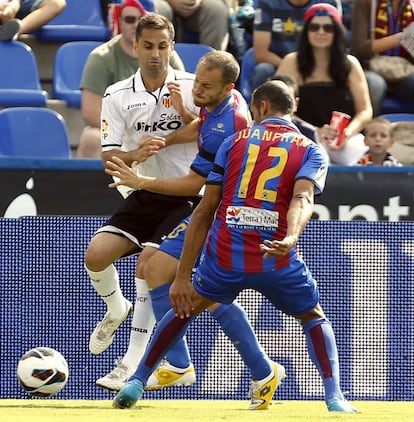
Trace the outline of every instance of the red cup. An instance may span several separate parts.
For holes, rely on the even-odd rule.
[[[345,113],[344,113],[337,111],[333,111],[331,117],[330,126],[338,130],[338,136],[336,139],[336,145],[338,146],[342,145],[343,142],[345,138],[344,131],[348,124],[351,119],[351,116]]]

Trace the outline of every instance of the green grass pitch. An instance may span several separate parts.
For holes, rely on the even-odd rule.
[[[275,400],[267,410],[259,411],[247,411],[249,401],[215,400],[208,401],[202,400],[145,400],[139,401],[134,409],[123,410],[113,409],[111,401],[38,399],[12,400],[0,400],[0,422],[133,422],[137,421],[154,422],[184,422],[191,421],[195,422],[248,421],[254,422],[265,421],[275,421],[279,422],[290,421],[318,422],[323,421],[357,421],[364,422],[375,421],[410,422],[414,421],[414,402],[355,401],[351,402],[358,408],[360,413],[354,414],[329,413],[323,401],[281,401]]]

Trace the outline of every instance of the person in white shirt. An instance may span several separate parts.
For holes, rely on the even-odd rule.
[[[193,74],[172,69],[168,64],[173,50],[174,30],[172,23],[163,16],[151,13],[142,17],[138,23],[135,46],[140,68],[135,74],[108,87],[102,101],[101,124],[102,157],[105,162],[116,155],[130,165],[134,162],[140,162],[140,170],[149,177],[175,177],[187,174],[197,151],[196,139],[197,127],[192,127],[191,122],[195,121],[199,111],[192,98]],[[91,353],[98,355],[107,349],[112,343],[115,331],[131,312],[132,305],[121,292],[118,274],[113,262],[122,257],[139,253],[136,270],[137,301],[147,306],[147,311],[140,310],[139,315],[133,315],[130,346],[124,359],[136,362],[140,344],[146,345],[154,323],[154,318],[148,289],[143,276],[143,267],[148,259],[157,249],[163,235],[173,229],[183,218],[191,213],[194,197],[161,195],[143,190],[121,192],[125,198],[122,204],[92,238],[85,253],[85,268],[97,293],[107,305],[107,312],[103,320],[98,323],[90,338],[89,347]],[[179,144],[173,146],[175,133],[184,133]]]

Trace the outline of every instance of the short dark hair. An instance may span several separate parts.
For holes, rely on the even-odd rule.
[[[262,84],[253,92],[251,104],[256,107],[258,107],[262,101],[267,101],[270,105],[271,111],[275,113],[281,113],[285,115],[291,115],[295,107],[295,101],[285,82],[281,81],[267,81]]]
[[[140,17],[136,30],[136,40],[138,41],[142,35],[142,31],[145,29],[164,30],[165,28],[168,32],[171,40],[174,40],[175,36],[175,32],[173,24],[169,20],[169,19],[161,15],[154,13],[148,13]]]
[[[281,81],[285,83],[288,86],[292,88],[293,88],[295,95],[298,95],[298,86],[296,81],[295,78],[289,75],[283,74],[275,74],[268,79],[270,80],[277,81]]]
[[[234,56],[230,53],[225,51],[217,50],[218,51],[213,51],[206,54],[199,60],[198,65],[202,64],[206,66],[208,70],[219,69],[222,71],[222,77],[224,83],[236,83],[239,76],[240,71],[240,67],[237,61]]]

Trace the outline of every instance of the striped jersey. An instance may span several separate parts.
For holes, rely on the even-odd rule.
[[[270,271],[288,265],[291,257],[296,253],[294,247],[289,255],[280,259],[272,257],[264,259],[259,246],[265,240],[282,240],[287,234],[287,213],[296,180],[304,178],[313,182],[315,186],[315,194],[320,194],[324,188],[328,165],[328,156],[322,148],[301,134],[291,122],[278,117],[266,118],[261,124],[241,131],[225,140],[217,152],[214,168],[208,176],[207,184],[222,184],[222,199],[217,211],[216,217],[207,238],[204,253],[216,262],[218,266],[229,271],[252,272]]]
[[[219,147],[227,137],[251,125],[249,108],[245,100],[238,91],[232,90],[230,94],[210,113],[204,106],[200,110],[200,124],[197,142],[199,150],[190,168],[196,173],[206,178],[213,167],[215,156]]]

